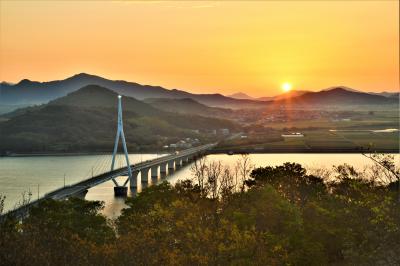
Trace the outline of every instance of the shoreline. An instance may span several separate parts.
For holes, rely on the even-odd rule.
[[[378,149],[374,150],[354,149],[333,148],[327,149],[317,149],[295,148],[281,149],[283,148],[275,149],[271,149],[237,148],[227,149],[229,148],[215,148],[217,149],[210,150],[207,154],[242,154],[246,153],[251,154],[271,154],[275,153],[279,154],[283,153],[294,154],[298,153],[331,154],[339,153],[348,154],[376,153],[392,154],[395,153],[400,154],[400,149]],[[110,155],[113,153],[101,152],[82,152],[60,153],[54,153],[48,152],[46,153],[15,153],[7,155],[0,155],[0,158],[33,157],[60,156],[82,156],[105,155]],[[167,154],[172,153],[167,151],[148,151],[140,153],[135,152],[130,154],[134,155],[135,154],[139,155],[142,154]],[[119,154],[124,154],[122,153],[116,153]]]
[[[298,153],[333,154],[337,153],[352,154],[359,153],[357,154],[368,153],[384,153],[391,154],[400,152],[400,148],[392,149],[382,149],[370,150],[359,148],[325,148],[321,149],[299,148],[261,148],[263,149],[257,148],[231,148],[233,149],[225,148],[215,148],[208,153],[213,154],[224,154],[222,153],[231,154],[240,154],[247,153],[251,154],[260,153],[268,154],[269,153],[294,153],[292,154]]]
[[[82,156],[101,155],[112,155],[112,152],[109,153],[105,152],[85,152],[57,153],[51,153],[47,152],[49,153],[14,153],[7,155],[0,155],[0,158],[5,157],[36,157],[57,156]],[[136,155],[145,154],[168,154],[168,152],[164,151],[166,152],[148,152],[136,153],[138,152],[132,153],[128,153],[131,155],[138,154]],[[125,154],[123,153],[116,153],[119,154]]]

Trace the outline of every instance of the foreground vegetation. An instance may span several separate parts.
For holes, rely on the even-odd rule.
[[[32,209],[29,216],[21,223],[9,218],[0,225],[0,264],[9,265],[214,265],[399,265],[400,235],[400,206],[398,190],[398,172],[395,168],[392,160],[384,160],[380,157],[372,157],[378,164],[367,171],[360,172],[347,165],[336,167],[329,180],[324,170],[310,174],[300,164],[288,163],[281,166],[252,169],[248,157],[244,157],[233,171],[216,162],[210,163],[200,160],[192,167],[194,179],[182,181],[173,186],[166,182],[146,189],[136,197],[126,200],[129,206],[116,221],[109,221],[98,212],[104,205],[100,202],[91,202],[72,198],[66,201],[47,201]]]

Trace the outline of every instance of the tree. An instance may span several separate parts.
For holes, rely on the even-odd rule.
[[[371,153],[369,154],[363,153],[364,156],[372,160],[377,168],[374,176],[378,179],[378,181],[384,184],[389,184],[389,188],[394,190],[397,186],[398,199],[400,203],[400,170],[397,165],[396,167],[394,155],[389,154],[385,154]]]
[[[0,194],[0,215],[2,215],[4,210],[4,204],[6,197],[7,196],[3,196],[5,195]]]
[[[254,168],[254,165],[252,164],[250,156],[247,154],[241,154],[240,158],[237,161],[235,167],[235,171],[236,183],[239,188],[239,192],[244,192],[246,185],[246,180],[251,176],[249,176],[251,172]]]

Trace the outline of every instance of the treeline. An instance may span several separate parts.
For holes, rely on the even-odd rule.
[[[173,186],[166,182],[146,189],[136,197],[127,200],[128,207],[116,221],[109,221],[99,213],[104,204],[76,199],[64,201],[47,201],[32,209],[29,216],[21,223],[10,218],[0,225],[0,264],[7,265],[309,265],[400,265],[400,205],[398,196],[398,172],[392,168],[393,164],[375,168],[375,180],[366,179],[366,172],[359,172],[347,165],[337,167],[331,175],[331,181],[324,178],[325,172],[310,174],[299,164],[287,163],[281,166],[253,169],[248,179],[251,164],[246,158],[232,170],[218,163],[198,162],[193,166],[194,179],[182,181]],[[383,183],[379,178],[390,178],[389,182]]]
[[[12,117],[9,121],[0,122],[0,153],[11,152],[88,152],[111,151],[114,142],[117,124],[117,119],[114,108],[86,108],[73,106],[55,105],[49,105]],[[130,152],[139,151],[149,151],[160,150],[164,145],[176,142],[184,138],[198,138],[205,143],[209,141],[215,141],[216,138],[205,133],[208,129],[220,128],[219,123],[224,127],[232,128],[233,123],[223,120],[198,116],[161,114],[157,116],[140,116],[130,111],[124,111],[124,130]],[[195,133],[192,129],[203,130],[199,133]]]

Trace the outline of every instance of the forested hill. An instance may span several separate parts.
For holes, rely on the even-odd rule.
[[[112,149],[117,123],[117,94],[112,91],[102,87],[90,85],[68,95],[45,104],[31,108],[20,109],[10,114],[3,116],[3,122],[0,122],[0,152],[51,152],[108,151]],[[231,121],[195,115],[186,115],[166,112],[155,108],[150,105],[130,97],[122,97],[124,128],[130,151],[145,150],[159,150],[163,145],[175,142],[183,138],[198,138],[204,142],[209,141],[207,131],[213,129],[228,128],[233,129],[237,127]],[[200,133],[193,132],[198,129]]]
[[[170,112],[178,113],[195,114],[206,116],[210,116],[214,117],[219,116],[224,116],[231,113],[232,111],[231,109],[212,107],[202,104],[190,98],[177,99],[157,98],[150,98],[143,101],[147,103],[158,109]]]
[[[117,98],[118,94],[106,88],[100,86],[94,85],[89,85],[84,87],[77,91],[71,93],[64,97],[59,98],[50,102],[49,101],[49,105],[61,105],[81,107],[110,108],[117,109]],[[154,108],[150,105],[131,97],[123,97],[123,110],[133,112],[139,115],[149,116],[160,115],[160,111]]]

